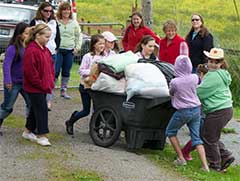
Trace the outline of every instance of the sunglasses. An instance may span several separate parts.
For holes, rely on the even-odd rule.
[[[54,12],[52,11],[54,10],[47,10],[43,9],[43,12],[50,13]]]
[[[201,20],[199,19],[192,19],[192,22]]]

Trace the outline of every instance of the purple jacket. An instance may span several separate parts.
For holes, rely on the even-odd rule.
[[[5,57],[3,64],[3,70],[4,80],[4,84],[11,84],[22,83],[23,81],[23,71],[22,64],[23,56],[25,49],[23,48],[21,49],[20,56],[19,60],[15,61],[14,62],[15,53],[16,55],[16,50],[14,45],[10,45],[6,50]]]
[[[174,65],[174,71],[176,78],[172,79],[170,83],[170,93],[173,107],[177,109],[190,108],[200,106],[201,104],[198,98],[196,89],[199,81],[199,79],[197,75],[191,73],[192,69],[192,64],[188,56],[182,55],[181,55],[176,58],[176,61]]]

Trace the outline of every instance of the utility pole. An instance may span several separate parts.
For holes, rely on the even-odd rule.
[[[145,25],[152,29],[153,29],[153,25],[152,10],[152,0],[142,0],[142,13]]]

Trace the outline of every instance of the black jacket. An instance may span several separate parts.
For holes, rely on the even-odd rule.
[[[189,47],[189,56],[192,62],[193,67],[195,68],[200,64],[207,63],[206,58],[203,52],[204,50],[206,51],[210,51],[211,48],[213,48],[213,36],[209,33],[207,36],[203,37],[200,36],[199,33],[195,36],[193,40],[192,41],[192,37],[193,31],[192,33],[191,31],[190,36],[189,35],[186,39],[186,41]]]

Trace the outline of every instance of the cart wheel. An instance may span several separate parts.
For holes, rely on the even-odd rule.
[[[122,125],[121,119],[120,118],[117,112],[112,109],[113,108],[107,107],[103,107],[94,112],[90,122],[90,135],[93,141],[96,145],[104,147],[108,147],[114,144],[119,137],[121,131]]]

